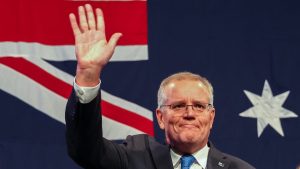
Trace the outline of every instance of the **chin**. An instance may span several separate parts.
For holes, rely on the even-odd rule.
[[[189,132],[191,133],[186,133],[181,135],[180,138],[181,141],[185,143],[196,143],[199,139],[200,138],[194,136],[197,136],[198,133],[193,133]]]

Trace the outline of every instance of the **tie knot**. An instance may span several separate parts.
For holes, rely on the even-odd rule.
[[[194,156],[190,155],[183,155],[181,158],[181,169],[190,169],[190,166],[194,163],[195,159]]]

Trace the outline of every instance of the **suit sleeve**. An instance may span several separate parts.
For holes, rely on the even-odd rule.
[[[121,145],[116,144],[104,138],[102,132],[102,122],[101,111],[100,103],[101,99],[100,92],[95,99],[93,99],[90,103],[84,104],[80,103],[73,90],[72,93],[68,100],[66,108],[65,116],[66,122],[66,139],[67,143],[68,153],[72,159],[84,168],[93,169],[120,169],[127,168],[128,164],[127,155],[125,147]]]

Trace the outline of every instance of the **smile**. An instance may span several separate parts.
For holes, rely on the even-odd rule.
[[[183,124],[179,126],[182,128],[197,128],[197,126],[192,124]]]

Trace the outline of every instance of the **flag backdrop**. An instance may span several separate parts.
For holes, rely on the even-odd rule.
[[[76,12],[79,5],[90,3],[95,7],[101,7],[104,12],[108,37],[115,32],[122,32],[123,36],[110,63],[106,67],[101,78],[104,135],[111,140],[121,140],[128,134],[146,133],[156,137],[158,141],[163,142],[163,133],[159,130],[153,113],[156,107],[156,93],[161,80],[172,73],[180,71],[191,71],[205,76],[212,82],[214,89],[216,116],[210,139],[221,150],[240,157],[260,169],[294,169],[300,162],[300,122],[299,118],[300,112],[300,21],[300,2],[272,0],[243,2],[243,1],[196,0],[184,1],[171,0],[157,1],[115,1],[27,0],[1,1],[0,10],[0,102],[1,106],[0,131],[0,169],[34,169],[47,168],[51,169],[80,168],[67,156],[65,141],[64,111],[67,97],[70,93],[76,65],[74,50],[74,41],[68,18],[69,12]]]

